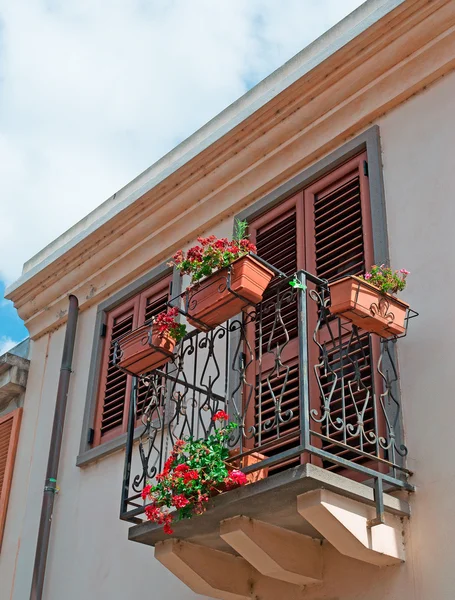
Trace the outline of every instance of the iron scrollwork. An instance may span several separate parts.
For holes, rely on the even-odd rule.
[[[319,456],[323,466],[347,474],[351,468],[358,472],[365,468],[376,470],[389,483],[404,481],[406,449],[402,439],[400,395],[396,359],[396,339],[383,340],[330,313],[330,294],[327,283],[303,271],[293,275],[275,279],[261,303],[245,308],[243,314],[209,331],[192,330],[176,347],[173,358],[161,369],[135,379],[130,426],[137,430],[137,453],[133,456],[133,435],[128,436],[131,447],[127,453],[126,478],[124,482],[123,513],[128,518],[132,506],[135,517],[143,506],[137,500],[144,485],[160,472],[177,439],[207,437],[214,430],[213,415],[222,408],[238,425],[229,441],[229,447],[241,453],[259,453],[279,468],[289,468],[290,458],[300,461],[303,453]],[[310,285],[295,288],[288,284],[297,277]],[[308,342],[296,352],[303,333]],[[380,305],[377,310],[388,315],[388,308]],[[307,399],[302,392],[302,385],[309,390]],[[114,355],[118,363],[119,355],[116,349]]]

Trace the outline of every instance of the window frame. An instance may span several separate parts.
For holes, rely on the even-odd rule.
[[[367,155],[373,246],[373,257],[376,264],[389,263],[389,250],[383,177],[379,126],[375,125],[343,145],[274,190],[235,215],[235,219],[244,220],[250,222],[257,219],[261,216],[299,192],[304,188],[308,188],[315,182],[366,150]]]
[[[99,388],[103,365],[103,356],[105,352],[105,339],[101,335],[102,328],[106,325],[108,314],[115,310],[153,286],[166,277],[171,275],[173,297],[179,294],[181,290],[181,276],[176,270],[169,267],[166,261],[98,305],[95,322],[90,365],[85,406],[83,420],[79,453],[76,459],[76,466],[82,467],[120,450],[124,448],[126,444],[127,433],[123,432],[96,446],[89,443],[89,438],[94,427],[99,409]],[[140,426],[135,432],[136,439],[140,432]]]

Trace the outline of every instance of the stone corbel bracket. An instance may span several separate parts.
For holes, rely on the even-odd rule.
[[[158,543],[155,547],[155,557],[195,593],[222,600],[249,600],[259,598],[263,600],[275,600],[282,598],[288,600],[302,600],[304,587],[295,585],[262,575],[250,564],[243,558],[226,552],[184,541],[171,539]]]
[[[326,489],[317,489],[297,496],[297,511],[322,537],[315,538],[255,519],[240,515],[220,521],[219,536],[236,554],[191,542],[175,539],[158,542],[155,547],[155,557],[168,569],[196,593],[223,600],[275,599],[297,600],[305,597],[305,591],[311,586],[324,584],[324,562],[327,558],[325,541],[344,555],[378,567],[397,565],[405,560],[403,525],[402,517],[386,514],[385,523],[372,527],[370,523],[375,514],[375,507]]]
[[[370,528],[369,523],[375,516],[374,508],[328,490],[322,489],[308,492],[297,497],[297,511],[331,544],[342,554],[381,567],[399,564],[405,560],[403,520],[396,516],[386,514],[385,523]]]

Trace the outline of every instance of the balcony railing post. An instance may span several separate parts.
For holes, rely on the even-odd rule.
[[[299,397],[300,417],[301,439],[301,447],[310,448],[310,425],[309,420],[310,416],[309,383],[308,340],[307,313],[307,294],[306,287],[307,281],[305,273],[302,271],[297,272],[297,279],[301,285],[297,288],[298,296],[298,333],[299,355]]]
[[[137,396],[137,389],[138,381],[136,377],[133,377],[130,396],[130,400],[128,420],[127,436],[125,454],[125,455],[121,501],[120,516],[121,519],[128,512],[128,499],[130,491],[131,466],[133,449],[135,423]]]

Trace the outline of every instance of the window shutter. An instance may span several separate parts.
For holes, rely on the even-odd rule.
[[[280,280],[276,277],[265,292],[263,301],[259,307],[259,319],[262,325],[262,348],[259,348],[259,323],[249,329],[249,338],[254,337],[254,345],[256,356],[254,373],[247,373],[247,378],[254,386],[255,393],[254,406],[250,407],[247,417],[247,427],[254,426],[256,432],[254,443],[257,447],[268,444],[267,455],[273,455],[299,443],[299,421],[300,417],[298,393],[299,376],[298,359],[297,301],[284,302],[281,308],[282,323],[275,320],[276,314],[275,308],[280,287]],[[249,225],[250,239],[257,245],[257,254],[290,276],[295,273],[303,260],[302,245],[298,245],[298,240],[303,234],[303,194],[299,193]],[[275,397],[280,399],[282,413],[292,412],[292,417],[280,426],[279,434],[276,427],[268,428],[263,425],[268,421],[273,422],[275,415]],[[273,353],[267,353],[267,346],[274,348],[285,343],[288,334],[290,341],[285,345],[281,358],[285,368],[277,373],[273,372],[275,362]]]
[[[22,409],[18,409],[8,414],[0,419],[0,547],[1,545],[5,522],[12,478],[15,458],[19,434],[19,430],[22,413]]]
[[[367,153],[362,153],[305,190],[305,249],[307,270],[314,273],[320,278],[332,281],[348,275],[362,275],[373,263],[373,247],[368,183],[363,166]],[[353,361],[358,362],[362,386],[353,395],[358,406],[362,406],[366,399],[366,389],[371,389],[377,382],[373,381],[374,373],[372,366],[377,362],[379,347],[377,340],[371,346],[369,334],[361,331],[358,340],[351,344],[349,356],[344,351],[340,362],[339,339],[333,340],[328,334],[328,327],[321,327],[319,334],[320,343],[325,342],[329,363],[339,377],[343,373],[345,380],[344,386],[337,385],[331,399],[331,416],[334,421],[343,414],[343,396],[345,400],[344,414],[347,422],[355,428],[357,416],[350,392],[348,380],[355,375]],[[364,462],[368,460],[323,439],[320,444],[323,449],[347,459]],[[370,396],[364,417],[366,435],[375,428],[375,409],[373,399]],[[310,374],[310,394],[313,408],[319,410],[322,402],[312,368]],[[343,432],[325,424],[322,428],[322,434],[343,443]],[[311,332],[315,330],[317,317],[313,304],[309,302],[309,327]],[[328,393],[332,385],[330,378],[321,371],[319,377],[323,390]],[[310,362],[315,365],[320,361],[317,345],[310,343]],[[351,338],[350,325],[346,324],[341,346],[346,350]],[[361,447],[359,438],[347,438],[346,443],[355,448]],[[325,468],[338,471],[342,469],[331,463],[326,463]]]
[[[114,344],[117,339],[137,327],[138,297],[136,297],[114,310],[109,312],[107,316],[105,344],[103,352],[97,415],[95,425],[94,446],[106,442],[122,433],[125,428],[126,404],[125,399],[129,397],[131,389],[131,378],[117,368],[113,363]]]
[[[373,251],[368,179],[364,167],[367,153],[361,153],[250,224],[250,233],[257,246],[259,255],[289,275],[302,268],[323,279],[334,280],[347,275],[361,275],[373,262]],[[250,407],[246,425],[256,427],[255,446],[271,445],[265,454],[272,455],[299,444],[299,428],[297,316],[297,303],[289,303],[283,310],[283,319],[290,338],[281,359],[289,371],[274,376],[271,387],[267,383],[267,377],[273,368],[274,358],[265,354],[268,339],[263,341],[262,360],[255,363],[255,393],[254,416]],[[361,332],[360,341],[350,346],[350,358],[359,361],[362,381],[369,389],[374,383],[372,366],[377,361],[379,343],[374,342],[371,348],[369,335]],[[339,362],[339,349],[331,341],[327,327],[321,327],[318,339],[325,342],[331,365],[346,376],[353,372],[354,367],[348,357],[344,357],[342,366]],[[279,437],[275,428],[259,433],[265,420],[272,419],[275,411],[273,396],[281,401],[281,411],[292,410],[292,419],[281,427]],[[320,362],[317,345],[311,342],[318,318],[316,303],[308,299],[309,364],[314,365]],[[313,408],[320,410],[322,401],[314,372],[310,367],[310,400]],[[336,445],[314,439],[312,442],[335,454],[341,455],[348,459],[365,460]],[[274,311],[262,311],[263,335],[271,331],[275,317]],[[365,415],[366,432],[374,428],[375,410],[371,399]],[[331,407],[336,419],[337,411],[341,413],[342,391],[341,384],[332,398]],[[265,309],[268,300],[273,304],[279,280],[274,280],[266,292],[262,305]],[[324,435],[342,442],[342,432],[323,430]],[[284,340],[283,331],[278,328],[273,341],[275,346]],[[353,404],[346,407],[348,422],[356,418]],[[324,390],[330,389],[330,381],[320,372],[319,377]],[[257,359],[261,350],[258,346],[258,324],[255,332],[248,335],[255,336],[255,350]],[[350,340],[349,324],[341,344],[345,349]],[[362,402],[362,390],[356,394],[356,401]],[[354,447],[358,447],[358,441],[346,440]],[[331,463],[323,466],[336,470],[340,470]],[[249,382],[253,383],[250,367],[247,377]],[[345,398],[349,397],[346,383],[344,391]],[[287,376],[284,394],[282,387]]]
[[[132,386],[132,377],[119,370],[113,363],[113,356],[115,341],[125,334],[150,321],[153,316],[166,309],[166,304],[169,299],[169,284],[172,277],[168,276],[111,311],[107,313],[105,333],[105,341],[102,359],[100,379],[95,420],[94,446],[107,442],[125,432],[127,428],[128,412]],[[137,416],[142,412],[146,389],[140,383],[137,402]]]

